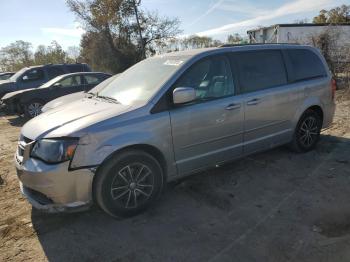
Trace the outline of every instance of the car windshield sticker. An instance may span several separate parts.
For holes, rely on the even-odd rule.
[[[182,60],[168,60],[164,62],[164,65],[177,66],[181,65],[183,62]]]

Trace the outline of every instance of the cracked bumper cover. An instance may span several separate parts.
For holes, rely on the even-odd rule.
[[[21,192],[35,208],[49,212],[61,212],[76,211],[88,209],[92,202],[92,184],[94,173],[94,169],[81,169],[69,171],[69,162],[62,163],[53,165],[49,165],[39,160],[31,158],[27,159],[24,163],[21,163],[16,154],[15,159],[17,173],[20,183]]]

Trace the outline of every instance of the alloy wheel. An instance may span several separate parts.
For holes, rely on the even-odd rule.
[[[118,172],[113,179],[110,192],[113,200],[115,204],[123,208],[129,209],[136,208],[140,205],[148,200],[152,194],[154,186],[154,176],[150,169],[146,165],[139,163],[133,163],[122,168]]]
[[[298,134],[298,137],[300,144],[306,148],[310,147],[314,144],[317,139],[319,135],[319,128],[317,119],[313,116],[308,116],[308,117],[304,119],[300,126]]]
[[[41,110],[43,106],[41,103],[37,102],[32,102],[34,103],[29,104],[28,109],[28,113],[31,117],[35,117],[41,114],[42,111]]]

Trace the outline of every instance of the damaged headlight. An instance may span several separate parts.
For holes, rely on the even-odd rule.
[[[70,160],[72,159],[76,148],[78,143],[78,139],[74,138],[64,138],[62,139],[42,139],[36,142],[33,148],[31,153],[31,157],[40,159],[48,163],[58,163]]]

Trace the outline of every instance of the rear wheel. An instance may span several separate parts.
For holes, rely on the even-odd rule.
[[[322,126],[322,120],[320,116],[315,111],[311,110],[307,110],[302,116],[299,121],[294,134],[293,140],[291,144],[292,149],[297,152],[307,152],[313,149],[319,141],[320,133]]]
[[[44,105],[44,102],[40,100],[31,100],[30,102],[25,105],[25,107],[24,112],[27,117],[32,118],[33,118],[41,114],[42,112],[41,110]]]
[[[136,150],[128,150],[119,154],[105,163],[98,172],[94,186],[94,196],[99,206],[107,213],[114,217],[128,217],[136,215],[140,213],[150,206],[159,197],[163,187],[164,181],[162,168],[156,159],[152,156],[142,151]]]

